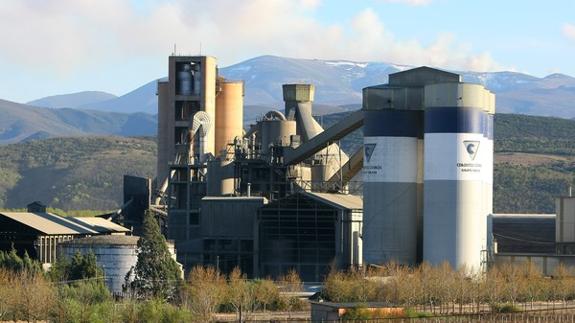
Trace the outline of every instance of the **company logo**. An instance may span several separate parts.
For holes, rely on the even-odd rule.
[[[368,163],[369,162],[372,156],[376,146],[376,144],[365,144],[364,147],[364,151],[365,159]]]
[[[466,151],[471,159],[472,160],[474,160],[477,154],[477,150],[478,152],[480,142],[478,141],[463,141]]]

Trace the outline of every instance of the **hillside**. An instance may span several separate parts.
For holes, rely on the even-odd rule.
[[[122,175],[127,174],[153,177],[155,172],[156,145],[152,138],[90,137],[88,138],[56,138],[3,146],[0,146],[0,208],[20,208],[35,200],[39,200],[55,208],[66,209],[113,209],[120,205],[122,197]]]
[[[85,91],[81,92],[59,95],[50,96],[39,99],[25,103],[28,105],[40,107],[55,108],[75,108],[79,107],[83,105],[92,104],[100,102],[117,98],[115,95],[108,93],[100,91]]]
[[[414,67],[382,62],[357,62],[341,60],[298,59],[274,56],[259,56],[230,66],[219,69],[220,74],[229,79],[245,80],[245,104],[249,106],[282,106],[281,84],[307,82],[316,85],[315,101],[319,104],[331,106],[361,103],[361,88],[387,82],[389,74]],[[561,74],[554,74],[541,78],[515,72],[487,72],[483,73],[460,71],[455,71],[463,76],[464,81],[483,84],[497,95],[497,112],[568,118],[575,118],[575,78]],[[128,113],[139,112],[155,114],[157,110],[156,79],[132,91],[117,98],[83,105],[78,108]],[[260,110],[246,108],[246,120],[251,120],[257,116],[249,110]]]
[[[156,135],[156,116],[143,113],[127,114],[65,108],[57,109],[49,109],[20,104],[0,99],[0,145],[5,144],[44,138],[96,135],[143,136]]]
[[[66,210],[73,209],[111,209],[121,205],[122,174],[133,174],[153,177],[155,169],[155,141],[149,138],[91,137],[87,138],[66,138],[50,139],[0,146],[0,207],[23,207],[32,200],[40,200],[52,206]],[[496,212],[502,213],[523,212],[550,213],[554,212],[553,197],[567,193],[569,185],[575,185],[575,121],[553,118],[497,114],[495,128],[495,146],[494,207]],[[361,129],[342,141],[343,149],[350,153],[362,145]],[[323,116],[320,121],[327,127],[349,113],[345,112]]]

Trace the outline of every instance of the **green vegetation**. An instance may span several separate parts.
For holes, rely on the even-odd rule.
[[[87,138],[58,138],[34,141],[18,144],[0,146],[0,208],[23,208],[29,203],[36,200],[41,201],[51,207],[65,210],[109,210],[119,207],[122,202],[122,182],[124,174],[153,177],[155,172],[156,152],[155,140],[146,138],[89,137]]]
[[[56,263],[52,267],[49,273],[52,280],[55,281],[69,281],[92,279],[98,279],[103,277],[103,272],[96,262],[96,257],[92,252],[84,255],[78,252],[70,259],[64,258],[58,259]]]
[[[159,225],[151,211],[146,211],[143,221],[143,233],[137,244],[138,250],[138,259],[133,272],[134,277],[130,284],[130,289],[136,297],[144,299],[151,299],[172,300],[176,299],[182,282],[181,275],[182,273],[176,261],[172,258],[165,239],[161,233]],[[132,273],[128,273],[127,280],[131,277]]]
[[[30,258],[26,250],[21,258],[13,247],[9,252],[0,251],[0,270],[2,269],[11,271],[16,272],[21,272],[38,273],[42,271],[41,263]]]
[[[87,138],[60,138],[40,140],[0,147],[0,208],[22,208],[33,200],[39,200],[54,208],[58,214],[66,213],[77,216],[77,212],[83,212],[92,215],[89,211],[69,211],[87,209],[111,210],[120,206],[122,197],[122,178],[124,174],[154,177],[157,146],[152,138],[91,137]],[[575,155],[575,120],[507,114],[497,114],[495,120],[495,143],[496,159],[494,179],[494,211],[501,213],[523,212],[554,213],[553,197],[566,193],[570,184],[574,186]],[[341,144],[346,153],[353,153],[362,145],[361,129],[342,139]],[[328,127],[350,113],[346,112],[323,116],[323,124]]]
[[[292,296],[283,296],[279,291],[301,291],[301,282],[294,272],[276,282],[269,280],[247,280],[243,274],[237,270],[232,274],[226,277],[212,268],[197,267],[192,270],[186,282],[179,283],[177,293],[179,297],[168,300],[155,297],[149,292],[147,300],[139,294],[133,296],[127,293],[125,298],[119,300],[114,298],[106,287],[99,268],[95,270],[91,255],[82,256],[76,255],[70,262],[63,262],[46,274],[39,272],[20,271],[0,267],[0,321],[13,321],[88,322],[135,322],[214,322],[216,313],[235,311],[239,318],[250,318],[255,312],[303,310],[304,302]],[[69,273],[62,276],[62,272]]]

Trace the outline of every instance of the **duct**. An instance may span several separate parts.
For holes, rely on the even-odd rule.
[[[323,150],[328,144],[337,141],[363,125],[363,111],[358,110],[336,124],[301,145],[297,148],[292,150],[286,150],[284,157],[284,165],[290,165],[299,163]],[[345,158],[347,162],[347,156]]]
[[[338,183],[341,181],[344,187],[363,167],[363,159],[364,153],[363,146],[357,150],[341,168],[341,175],[339,171],[331,177],[328,181],[330,183]]]
[[[271,120],[278,119],[284,121],[288,120],[287,119],[284,114],[279,111],[275,110],[270,110],[272,111],[268,111],[264,116],[263,119],[267,120]]]
[[[189,145],[189,157],[194,156],[193,148],[194,138],[197,132],[200,136],[199,149],[198,155],[201,160],[206,150],[206,144],[205,139],[207,135],[211,130],[212,122],[210,117],[208,113],[204,111],[197,111],[194,115],[191,121],[190,130],[189,136],[190,136],[188,143]]]

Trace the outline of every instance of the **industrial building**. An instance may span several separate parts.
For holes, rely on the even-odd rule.
[[[126,235],[130,230],[110,221],[96,217],[64,217],[46,212],[46,207],[39,202],[35,202],[28,205],[27,212],[0,212],[0,250],[9,251],[13,246],[21,256],[26,251],[30,257],[38,260],[44,264],[50,264],[56,261],[58,244],[78,238],[101,235]]]
[[[548,215],[530,217],[493,214],[493,119],[495,111],[495,96],[481,85],[464,83],[459,74],[423,67],[390,74],[388,83],[363,89],[363,108],[324,130],[313,116],[314,85],[308,84],[283,84],[284,111],[271,110],[260,117],[254,125],[243,125],[243,82],[226,80],[218,75],[215,58],[202,56],[171,56],[168,61],[169,78],[158,83],[158,175],[149,208],[156,211],[164,221],[168,238],[175,241],[178,261],[188,270],[194,265],[212,265],[227,273],[237,266],[251,277],[279,276],[294,268],[305,281],[320,281],[331,266],[342,269],[364,265],[377,265],[392,261],[414,266],[423,261],[436,265],[446,261],[455,268],[467,268],[473,271],[485,269],[487,264],[524,252],[569,253],[575,246],[567,231],[569,221],[561,220],[557,241],[547,241],[544,236],[553,228]],[[363,125],[364,129],[364,147],[348,155],[340,149],[339,140]],[[541,241],[519,242],[522,230],[533,230],[532,223],[541,221]],[[363,196],[349,195],[348,184],[363,169]],[[563,201],[563,210],[571,203]]]
[[[530,263],[534,265],[545,275],[554,275],[556,268],[560,265],[567,267],[575,267],[575,256],[572,251],[572,247],[575,243],[575,196],[564,196],[555,198],[556,214],[493,214],[490,218],[488,229],[488,234],[492,236],[494,241],[491,259],[493,264],[512,263]]]
[[[373,86],[364,89],[363,106],[365,116],[364,139],[364,224],[363,229],[364,259],[366,263],[378,264],[393,261],[408,265],[415,265],[423,260],[435,265],[447,261],[455,268],[466,267],[472,270],[478,270],[487,262],[487,216],[492,213],[493,119],[495,105],[495,96],[480,85],[462,83],[460,75],[425,67],[390,74],[388,84]]]
[[[129,179],[130,183],[141,187],[134,190],[144,193],[144,199],[125,192],[125,203],[137,200],[150,201],[149,207],[163,218],[168,239],[175,240],[178,261],[188,270],[197,265],[212,265],[227,273],[237,266],[251,277],[266,275],[278,276],[294,268],[313,280],[320,280],[329,263],[345,268],[361,264],[361,198],[345,194],[348,181],[361,170],[361,150],[350,159],[339,147],[338,140],[362,125],[362,114],[358,112],[344,122],[325,131],[313,116],[314,86],[309,84],[283,84],[284,111],[272,110],[260,117],[255,124],[243,127],[243,81],[225,80],[217,74],[216,58],[204,56],[170,56],[168,61],[169,77],[158,82],[158,159],[155,189],[146,199],[147,182]],[[270,244],[302,251],[294,258],[285,259],[285,255],[268,252]],[[137,220],[137,216],[127,214],[125,218]],[[278,210],[289,203],[290,210]],[[322,198],[312,193],[329,194]],[[273,213],[282,215],[274,220]],[[291,204],[292,199],[303,202]],[[287,224],[295,226],[288,230]]]

